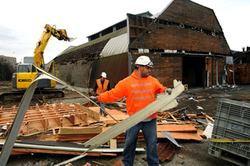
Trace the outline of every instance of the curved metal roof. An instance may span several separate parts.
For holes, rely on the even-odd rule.
[[[119,54],[123,53],[128,52],[128,39],[127,35],[129,34],[126,33],[121,35],[110,39],[107,43],[103,49],[101,53],[101,57],[106,57]]]
[[[68,50],[67,50],[61,54],[61,55],[71,52],[76,51],[76,50],[84,48],[100,42],[106,40],[107,40],[114,37],[118,36],[122,34],[127,33],[127,27],[120,29],[114,32],[101,37],[86,43],[80,45],[72,48]]]

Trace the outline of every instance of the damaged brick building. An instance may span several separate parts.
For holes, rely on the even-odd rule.
[[[171,87],[174,79],[180,80],[189,86],[209,86],[221,84],[225,65],[226,65],[226,56],[231,56],[231,52],[222,29],[213,10],[188,0],[173,0],[166,8],[156,15],[147,12],[135,15],[131,14],[127,14],[127,18],[88,37],[88,42],[67,50],[55,59],[60,73],[59,78],[75,86],[86,88],[93,88],[96,79],[102,71],[106,72],[112,88],[120,80],[131,74],[134,68],[134,62],[139,55],[148,55],[154,63],[154,67],[151,74],[158,79],[164,86]]]
[[[227,83],[232,84],[250,84],[250,74],[249,76],[250,70],[250,47],[246,47],[246,50],[244,47],[242,51],[236,52],[233,53],[233,58],[234,64],[228,64],[227,67]]]

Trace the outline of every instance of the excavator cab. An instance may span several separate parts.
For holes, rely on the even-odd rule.
[[[26,63],[22,64],[19,64],[17,68],[17,72],[23,73],[30,72],[36,72],[36,70],[32,65],[31,63]]]
[[[17,73],[13,73],[12,78],[12,87],[16,89],[27,89],[36,77],[42,74],[41,72],[37,72],[36,68],[31,64],[33,63],[26,63],[22,64],[19,64],[17,68]],[[39,80],[39,81],[37,85],[38,88],[52,88],[56,86],[56,82],[52,80],[48,79]]]

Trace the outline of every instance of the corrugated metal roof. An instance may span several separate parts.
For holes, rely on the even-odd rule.
[[[122,34],[127,33],[127,27],[120,29],[114,32],[101,37],[86,43],[80,45],[68,50],[63,53],[64,54],[74,51],[79,49],[84,48],[89,46],[100,42],[111,38],[117,36],[121,35]]]
[[[116,37],[115,37],[109,40],[108,42],[103,49],[101,53],[101,57],[106,57],[119,54],[123,53],[128,52],[128,40],[127,33],[124,34]]]

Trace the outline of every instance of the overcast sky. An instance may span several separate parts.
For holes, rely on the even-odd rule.
[[[27,0],[6,0],[0,2],[1,9],[0,14],[0,55],[13,56],[17,58],[17,62],[21,62],[24,56],[32,56],[37,43],[41,36],[44,29],[45,24],[56,25],[56,29],[66,29],[68,36],[77,39],[72,42],[60,41],[52,36],[44,52],[45,63],[47,63],[63,51],[70,46],[76,46],[88,42],[86,37],[102,30],[125,19],[126,19],[126,13],[137,14],[149,11],[150,13],[155,14],[161,12],[172,0],[153,0],[149,1],[141,0],[128,0],[124,1],[112,0],[93,0],[91,1],[75,0],[68,1],[64,0],[45,0],[41,1]],[[250,35],[249,31],[250,23],[249,19],[250,1],[248,0],[194,0],[192,1],[207,7],[213,9],[220,24],[230,48],[237,51],[242,51],[242,47],[250,46]]]

